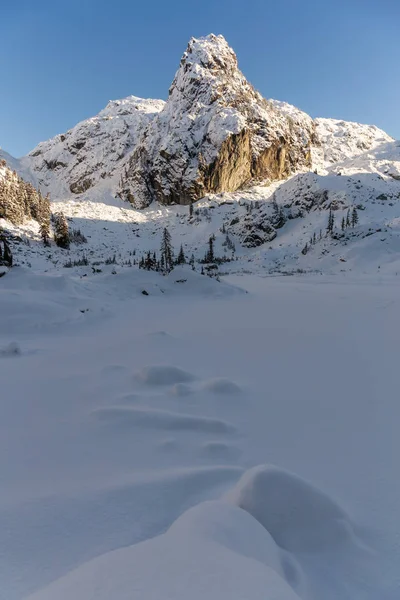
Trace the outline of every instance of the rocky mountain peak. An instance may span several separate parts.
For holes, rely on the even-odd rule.
[[[120,196],[140,207],[146,206],[154,200],[167,204],[188,204],[209,192],[232,191],[255,180],[280,178],[288,175],[295,169],[310,166],[310,149],[313,132],[313,122],[299,124],[277,109],[254,89],[238,68],[236,56],[222,36],[211,35],[204,38],[191,40],[183,56],[171,87],[169,97],[164,108],[149,125],[131,158],[120,188]]]

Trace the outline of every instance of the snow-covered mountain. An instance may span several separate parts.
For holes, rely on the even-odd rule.
[[[238,68],[236,55],[222,36],[211,35],[206,38],[191,40],[181,62],[170,89],[166,105],[148,127],[145,135],[133,153],[121,189],[121,195],[140,207],[149,205],[154,199],[165,204],[188,204],[211,192],[233,191],[255,180],[278,179],[289,175],[297,170],[311,166],[310,149],[314,136],[313,120],[294,121],[263,98],[248,82]]]
[[[247,268],[264,271],[375,269],[389,259],[393,271],[398,244],[398,206],[400,190],[400,148],[391,137],[377,127],[329,119],[315,119],[290,104],[262,98],[239,71],[236,56],[223,37],[212,35],[191,40],[173,81],[167,101],[138,99],[134,96],[111,102],[97,116],[82,122],[66,133],[40,144],[29,155],[18,160],[2,153],[8,165],[51,195],[54,212],[63,211],[73,225],[83,230],[89,245],[68,251],[79,261],[89,248],[95,262],[105,261],[117,251],[121,264],[130,263],[132,254],[159,250],[159,233],[165,225],[170,229],[176,248],[182,243],[187,254],[201,260],[209,235],[215,236],[218,255],[226,258],[235,247],[235,264],[226,265],[225,272]],[[54,265],[63,265],[65,251],[55,249],[52,259],[40,244],[16,248],[23,265],[26,261],[46,269],[50,259]],[[38,240],[38,223],[26,223],[23,229],[8,225],[15,234]],[[358,227],[341,229],[342,222],[355,207],[358,212]],[[335,218],[333,237],[325,234],[330,208]],[[193,217],[181,205],[197,200]],[[375,242],[383,230],[385,236],[379,244]]]
[[[40,144],[21,162],[30,167],[40,185],[50,190],[52,197],[58,199],[70,196],[79,196],[87,192],[92,196],[101,197],[115,195],[118,184],[127,159],[148,124],[163,107],[165,103],[161,100],[143,99],[132,96],[121,100],[112,101],[96,116],[80,123],[67,132]]]
[[[40,144],[19,162],[8,158],[14,168],[24,171],[23,176],[36,180],[56,201],[71,197],[114,203],[117,196],[130,201],[138,208],[146,207],[154,200],[167,204],[186,204],[210,193],[232,191],[258,181],[281,179],[297,172],[312,169],[321,170],[392,139],[376,127],[326,119],[312,119],[309,115],[286,103],[264,99],[248,82],[238,67],[236,55],[222,36],[210,36],[190,41],[170,89],[168,100],[143,100],[134,96],[111,102],[96,116],[80,123],[68,132]]]

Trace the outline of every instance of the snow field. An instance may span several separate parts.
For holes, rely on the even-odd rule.
[[[74,597],[78,600],[173,597],[252,598],[294,599],[396,600],[400,559],[397,547],[400,495],[396,474],[398,403],[394,392],[398,339],[398,287],[395,277],[382,285],[369,278],[283,278],[231,277],[219,283],[184,269],[187,288],[157,274],[127,270],[113,289],[114,275],[82,280],[73,275],[31,274],[17,268],[1,280],[0,306],[10,318],[1,321],[0,349],[17,343],[21,354],[1,358],[0,471],[4,485],[0,506],[0,531],[3,542],[0,558],[1,598],[12,600]],[[143,286],[155,291],[146,297],[140,293]],[[30,316],[21,328],[24,305]]]

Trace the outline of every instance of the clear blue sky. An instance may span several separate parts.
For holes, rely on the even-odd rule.
[[[26,153],[39,142],[68,129],[81,120],[96,114],[108,101],[130,95],[166,98],[168,89],[190,37],[222,33],[237,53],[241,70],[263,95],[290,102],[314,116],[326,116],[376,124],[400,139],[400,0],[164,0],[17,0],[1,0],[0,5],[0,146],[17,157]]]

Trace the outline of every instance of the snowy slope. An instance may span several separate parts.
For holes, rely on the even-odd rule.
[[[287,103],[271,99],[270,102],[280,111],[306,130],[313,124],[315,128],[315,133],[312,145],[312,168],[321,171],[328,169],[335,163],[340,163],[356,157],[370,150],[375,150],[380,146],[389,142],[394,142],[393,138],[375,126],[327,118],[318,118],[314,120],[306,113]]]
[[[394,141],[389,135],[375,126],[366,125],[350,122],[319,118],[315,120],[317,138],[320,145],[313,148],[313,164],[318,168],[329,168],[334,163],[341,163],[357,156],[371,150],[377,150],[381,146]]]

